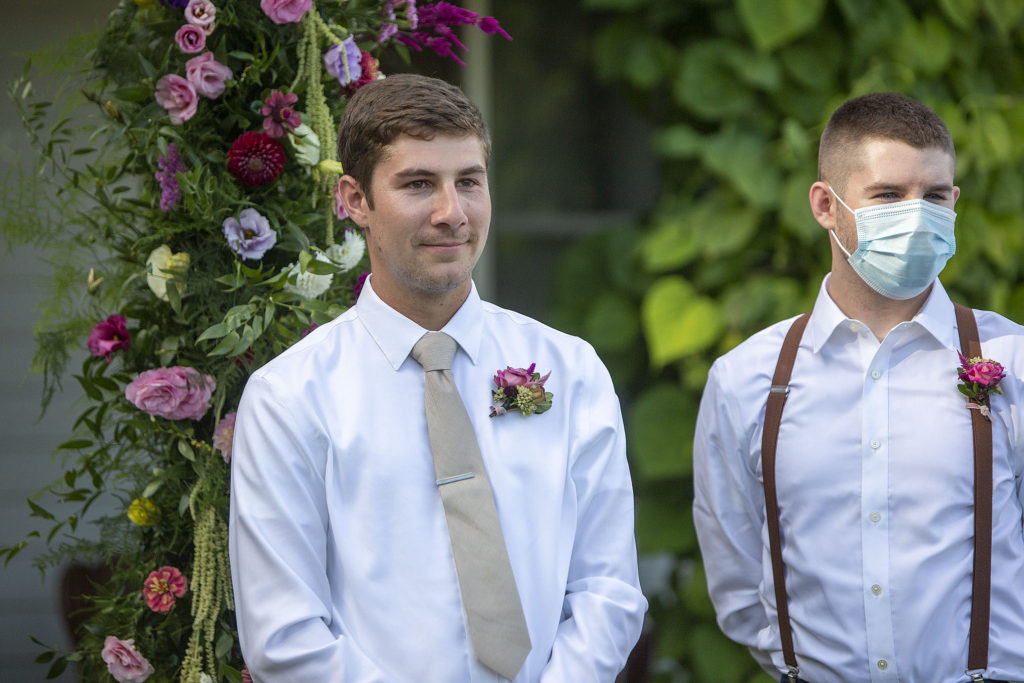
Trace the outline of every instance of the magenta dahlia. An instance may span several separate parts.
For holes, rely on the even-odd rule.
[[[230,172],[241,182],[250,186],[259,186],[268,184],[277,178],[283,170],[286,158],[283,148],[278,141],[266,133],[249,131],[238,137],[232,145],[228,154]]]

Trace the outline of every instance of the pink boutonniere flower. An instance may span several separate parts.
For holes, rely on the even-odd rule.
[[[532,363],[528,368],[514,368],[507,366],[505,370],[498,370],[493,380],[496,387],[493,391],[493,400],[496,405],[490,407],[490,417],[504,416],[510,410],[519,410],[525,416],[542,413],[551,408],[553,393],[545,391],[544,385],[551,373],[541,376],[539,372],[535,372],[536,363]]]
[[[998,383],[1005,377],[1005,371],[999,363],[991,360],[979,358],[968,358],[958,351],[961,366],[957,369],[959,381],[958,390],[968,398],[967,408],[979,410],[984,417],[991,422],[990,395],[1002,393]]]

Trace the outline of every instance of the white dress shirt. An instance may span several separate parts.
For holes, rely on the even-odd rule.
[[[252,375],[239,405],[233,448],[230,551],[240,642],[245,660],[257,681],[453,683],[502,680],[476,661],[468,631],[444,512],[436,486],[424,412],[424,371],[408,354],[425,330],[380,301],[369,279],[356,306],[314,332]],[[634,510],[619,404],[607,371],[589,345],[528,318],[481,301],[475,289],[443,330],[459,343],[452,371],[476,433],[489,476],[533,647],[515,682],[606,682],[614,679],[638,638],[647,604],[639,588],[634,532]],[[527,367],[535,361],[539,372],[552,372],[545,388],[553,393],[553,407],[543,414],[488,417],[495,372],[508,366]]]
[[[777,482],[784,563],[795,651],[803,679],[816,683],[849,682],[955,683],[966,680],[973,560],[973,454],[971,418],[957,387],[959,341],[952,302],[938,281],[917,316],[896,326],[880,344],[866,325],[846,317],[830,298],[823,283],[797,355],[777,444]],[[777,678],[786,669],[780,643],[762,483],[761,442],[766,401],[779,352],[793,318],[760,332],[714,362],[701,404],[694,446],[695,495],[694,514],[710,592],[723,632],[750,648],[756,659]],[[975,311],[983,355],[1004,365],[1003,394],[992,396],[994,477],[991,626],[987,679],[1024,681],[1024,328],[992,312]]]

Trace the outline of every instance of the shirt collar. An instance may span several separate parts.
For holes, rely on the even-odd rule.
[[[922,307],[912,320],[942,344],[952,350],[959,350],[959,341],[953,305],[941,282],[937,278],[933,283],[932,290]],[[823,279],[805,335],[809,342],[814,353],[818,352],[839,326],[851,321],[835,303],[827,291],[828,275]]]
[[[391,307],[380,298],[372,288],[372,275],[367,278],[356,305],[358,316],[370,335],[393,368],[397,371],[408,356],[416,342],[428,331]],[[483,316],[483,305],[474,283],[471,283],[471,289],[467,299],[445,326],[441,330],[453,338],[467,355],[472,363],[476,365],[482,338]]]

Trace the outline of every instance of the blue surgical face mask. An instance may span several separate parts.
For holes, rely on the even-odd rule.
[[[830,187],[830,191],[843,206],[854,215],[858,237],[857,249],[852,255],[839,241],[834,230],[830,230],[836,243],[846,256],[851,267],[869,287],[889,299],[906,300],[921,294],[936,278],[955,251],[954,225],[956,213],[948,208],[920,199],[863,207],[853,211]]]

